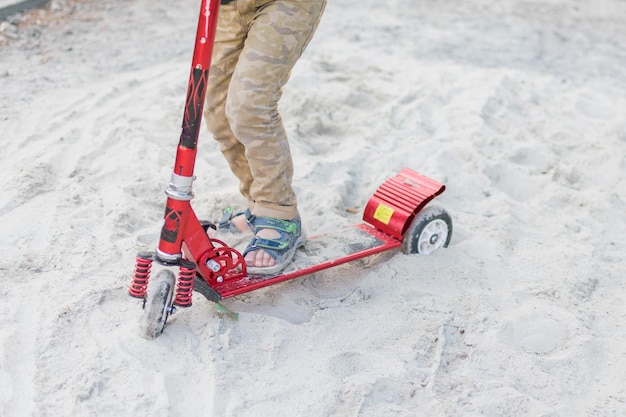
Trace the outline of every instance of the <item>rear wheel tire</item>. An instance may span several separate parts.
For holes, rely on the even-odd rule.
[[[168,270],[161,270],[155,277],[150,280],[146,297],[144,303],[144,315],[142,321],[142,336],[148,339],[154,339],[162,333],[165,327],[168,318],[173,309],[174,292],[176,280],[174,273]]]
[[[453,229],[451,217],[444,208],[436,206],[427,207],[418,214],[409,227],[405,235],[402,245],[402,252],[409,254],[420,254],[427,255],[432,253],[438,249],[447,247],[451,239]]]

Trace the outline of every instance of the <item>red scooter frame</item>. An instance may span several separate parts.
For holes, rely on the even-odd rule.
[[[368,203],[363,214],[364,223],[354,226],[359,241],[368,240],[374,243],[362,245],[350,244],[356,248],[318,262],[284,272],[275,276],[253,277],[247,275],[247,269],[242,254],[219,240],[208,237],[207,230],[214,224],[198,220],[190,204],[193,197],[192,188],[198,139],[206,94],[207,83],[220,4],[220,0],[202,0],[180,139],[170,183],[165,190],[167,197],[163,224],[156,252],[138,252],[129,292],[131,296],[145,299],[147,292],[153,261],[165,267],[178,267],[179,271],[173,300],[163,302],[183,307],[191,306],[193,290],[198,291],[210,300],[216,301],[311,273],[378,253],[400,247],[418,213],[435,197],[445,191],[445,186],[406,168],[380,186]],[[446,229],[447,237],[444,246],[449,242],[451,227],[449,222],[450,229]],[[169,312],[164,310],[165,319]]]

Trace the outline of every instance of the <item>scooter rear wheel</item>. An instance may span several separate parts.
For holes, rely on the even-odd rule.
[[[427,255],[432,253],[438,249],[447,247],[451,239],[453,229],[451,217],[444,208],[436,206],[429,206],[420,212],[412,222],[405,234],[401,249],[404,253],[411,254],[422,254]]]
[[[161,270],[155,277],[150,280],[146,298],[144,302],[144,315],[142,321],[142,336],[148,339],[153,339],[159,336],[163,331],[170,313],[173,311],[174,292],[176,280],[174,273],[168,270]]]

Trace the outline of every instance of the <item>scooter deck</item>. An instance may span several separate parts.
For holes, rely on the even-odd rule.
[[[196,290],[209,299],[215,301],[247,292],[284,281],[316,272],[332,267],[399,247],[403,243],[399,240],[379,231],[370,225],[363,223],[351,227],[343,228],[335,232],[311,237],[307,239],[306,243],[296,251],[293,261],[287,268],[276,275],[250,276],[229,280],[209,286],[200,278],[196,279]]]

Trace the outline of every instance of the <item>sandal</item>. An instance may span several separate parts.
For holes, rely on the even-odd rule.
[[[306,237],[301,228],[301,221],[299,216],[292,221],[265,217],[254,217],[252,221],[256,232],[263,229],[273,229],[279,232],[280,236],[273,239],[263,238],[255,236],[244,251],[243,254],[244,258],[250,252],[261,249],[263,250],[274,259],[275,265],[267,267],[259,267],[247,266],[248,275],[265,275],[278,273],[286,267],[292,260],[296,249],[305,243]]]
[[[244,210],[246,211],[234,213],[233,208],[229,206],[230,207],[225,208],[221,218],[217,225],[217,230],[220,232],[228,232],[234,234],[240,234],[245,232],[238,228],[236,224],[232,222],[233,219],[240,216],[245,216],[247,226],[251,232],[255,233],[255,228],[252,222],[254,219],[254,217],[249,209]]]

